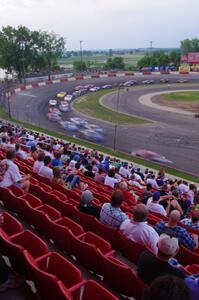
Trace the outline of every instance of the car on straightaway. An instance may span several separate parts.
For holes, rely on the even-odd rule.
[[[57,113],[52,112],[48,112],[50,113],[47,113],[47,118],[51,121],[58,122],[62,120],[61,116]]]
[[[69,94],[65,96],[64,99],[64,100],[69,102],[73,100],[74,96],[73,98],[73,95]]]
[[[110,89],[114,86],[110,85],[104,85],[100,88],[105,89]]]
[[[61,101],[59,107],[60,111],[64,112],[68,112],[69,110],[69,105],[67,101]]]
[[[88,124],[84,126],[86,129],[94,131],[100,133],[104,133],[104,132],[103,128],[99,127],[98,125],[92,124]]]
[[[148,84],[153,84],[154,82],[154,80],[145,80],[141,82],[145,85]]]
[[[125,87],[129,87],[134,85],[138,83],[137,82],[136,80],[130,80],[128,81],[123,83],[122,86]]]
[[[49,113],[53,113],[56,114],[61,115],[61,111],[59,109],[52,107],[49,108]]]
[[[80,131],[84,137],[85,138],[91,141],[96,142],[103,142],[104,140],[104,136],[101,134],[93,130],[91,130],[85,129],[87,130],[82,130]]]
[[[49,106],[56,106],[57,104],[57,100],[52,99],[50,100],[49,101]]]
[[[138,150],[134,152],[132,152],[132,155],[135,155],[142,158],[153,161],[160,163],[169,164],[173,164],[173,162],[169,160],[164,156],[158,153],[151,151],[143,149],[142,150]]]
[[[59,92],[59,94],[58,92],[56,96],[59,98],[64,98],[66,96],[66,92]]]
[[[168,83],[169,81],[169,79],[160,79],[160,83]]]
[[[178,83],[188,83],[188,80],[186,79],[179,79],[175,82]]]
[[[93,87],[89,89],[89,92],[96,92],[100,90],[100,87],[96,87],[98,86],[94,87]]]
[[[79,130],[78,126],[72,122],[68,121],[63,121],[59,122],[59,123],[63,129],[70,131],[75,132]]]
[[[79,86],[81,85],[77,86],[73,89],[76,91],[80,91],[79,90],[84,88],[84,86]]]
[[[70,121],[74,123],[74,124],[78,126],[83,127],[89,123],[84,119],[77,117],[72,117],[74,118],[70,118]]]
[[[89,90],[89,89],[94,87],[94,84],[89,84],[84,86],[83,87],[83,88]]]

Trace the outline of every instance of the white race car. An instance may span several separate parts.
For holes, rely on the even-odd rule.
[[[69,94],[65,96],[64,99],[64,100],[69,102],[73,100],[74,96],[73,98],[73,95]]]
[[[78,126],[83,127],[87,125],[89,123],[84,119],[82,119],[78,117],[73,117],[75,118],[70,118],[71,122],[72,122]]]
[[[57,104],[57,100],[52,99],[50,100],[49,101],[49,105],[52,106],[56,106]]]
[[[68,112],[69,110],[69,105],[67,101],[61,101],[59,107],[60,111],[64,112]]]

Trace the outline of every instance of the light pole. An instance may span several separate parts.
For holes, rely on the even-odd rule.
[[[10,98],[9,83],[8,73],[9,74],[6,70],[5,75],[6,73],[6,88],[5,97],[7,100],[8,112],[10,119],[11,117],[11,111]]]
[[[21,57],[22,63],[22,74],[24,85],[26,83],[25,76],[25,67],[24,62],[25,58],[24,55],[25,47],[25,43],[23,39],[21,39],[20,43],[20,47],[22,51],[22,59]]]
[[[81,39],[80,41],[80,53],[81,63],[83,60],[83,52],[82,45],[83,41]]]
[[[116,147],[117,135],[118,122],[116,120],[114,128],[114,133],[113,148],[114,152],[116,151]],[[116,112],[118,112],[119,106],[120,94],[120,90],[122,86],[121,83],[118,87],[117,93],[116,108]]]

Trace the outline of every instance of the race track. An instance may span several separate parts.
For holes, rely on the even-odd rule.
[[[154,121],[151,125],[138,125],[118,126],[117,135],[116,149],[129,153],[138,149],[146,149],[154,151],[166,156],[166,158],[174,162],[173,166],[179,169],[199,175],[199,157],[198,153],[199,145],[199,136],[198,132],[199,124],[199,119],[174,113],[151,108],[139,103],[138,98],[143,95],[150,92],[162,91],[169,88],[166,83],[161,85],[152,85],[147,88],[140,85],[140,89],[134,88],[121,91],[119,102],[119,111],[128,113],[148,118]],[[45,117],[48,110],[48,103],[49,99],[53,99],[55,95],[62,90],[70,93],[78,85],[84,85],[90,83],[94,83],[95,85],[116,84],[132,79],[128,76],[129,77],[116,77],[71,81],[64,83],[58,83],[20,92],[11,98],[11,112],[14,117],[47,129],[51,129],[58,132],[66,133],[57,123],[51,122]],[[199,77],[197,74],[183,75],[189,79],[189,83],[182,85],[174,84],[180,75],[170,75],[162,77],[161,78],[169,78],[170,89],[199,89]],[[91,118],[90,122],[98,124],[106,130],[106,138],[103,144],[108,147],[113,148],[114,124],[107,123],[100,121],[93,121]],[[114,109],[116,108],[116,93],[103,98],[103,104]],[[132,76],[139,82],[149,79],[154,79],[156,84],[159,82],[160,76],[156,75],[140,77]],[[63,115],[64,120],[72,116],[79,116],[74,111]],[[76,137],[82,137],[78,133]]]

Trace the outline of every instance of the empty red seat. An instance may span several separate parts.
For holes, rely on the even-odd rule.
[[[120,248],[123,255],[128,259],[134,263],[137,264],[139,257],[142,252],[148,248],[146,246],[135,242],[131,240],[130,240],[120,233],[118,231],[118,237],[120,245]]]
[[[120,300],[109,291],[103,287],[95,281],[91,280],[87,280],[89,281],[84,281],[78,285],[74,286],[74,287],[69,289],[72,295],[77,291],[80,290],[79,297],[75,299],[77,300]],[[70,296],[67,297],[69,297],[68,300],[73,300],[74,298]]]
[[[72,245],[72,252],[76,257],[78,261],[82,264],[88,269],[93,271],[98,274],[102,274],[101,265],[101,256],[104,255],[109,255],[111,252],[111,246],[108,242],[91,232],[88,232],[83,235],[77,238],[73,236],[71,243]]]
[[[38,293],[42,299],[55,299],[64,300],[68,299],[69,293],[69,289],[81,282],[82,282],[82,276],[80,271],[72,264],[58,253],[52,252],[46,255],[39,259],[33,259],[31,255],[25,251],[25,256],[31,270],[31,277],[35,284]],[[75,292],[76,298],[79,292]]]
[[[58,220],[54,221],[53,221],[49,219],[50,229],[50,239],[53,240],[56,245],[60,248],[64,250],[68,253],[72,253],[72,240],[73,236],[78,237],[78,236],[83,234],[83,230],[82,226],[81,226],[72,220],[66,217],[64,217]]]
[[[0,234],[6,235],[10,237],[14,235],[23,231],[23,227],[21,223],[14,217],[8,213],[7,212],[3,212],[2,214],[4,219],[3,223],[0,228]]]
[[[178,252],[176,257],[182,265],[186,266],[188,265],[195,264],[199,264],[199,253],[197,253],[197,249],[194,251],[193,249],[192,251],[188,249],[183,246],[181,246],[179,252]]]
[[[136,273],[131,270],[129,266],[123,263],[117,259],[109,256],[105,256],[103,257],[102,258],[102,266],[103,274],[102,274],[105,281],[111,285],[111,287],[118,291],[120,293],[124,295],[129,297],[133,297],[137,300],[141,300],[142,298],[143,293],[146,286],[138,277]]]

